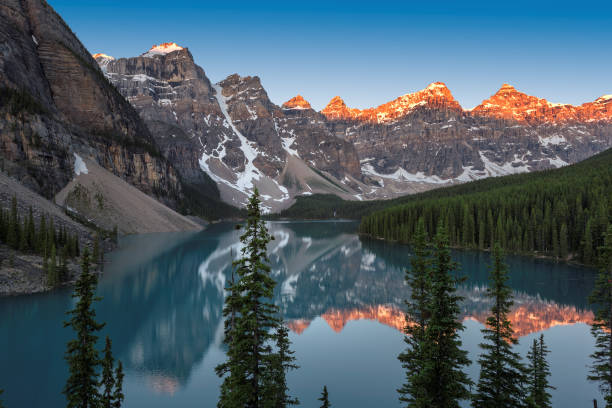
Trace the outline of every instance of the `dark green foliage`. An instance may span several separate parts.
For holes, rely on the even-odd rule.
[[[525,202],[530,201],[527,197],[539,194],[548,198],[553,197],[557,191],[561,200],[576,201],[570,208],[582,207],[583,211],[594,206],[591,197],[603,196],[608,203],[606,208],[610,208],[610,194],[612,190],[612,150],[608,150],[579,163],[553,170],[491,178],[437,189],[413,195],[408,195],[390,200],[356,201],[346,201],[334,195],[317,194],[310,196],[297,196],[295,204],[280,213],[278,217],[305,219],[318,219],[333,218],[335,212],[337,218],[360,219],[373,213],[411,203],[424,203],[429,200],[448,200],[454,197],[472,197],[477,194],[496,193],[510,192],[509,201],[515,201],[521,197],[516,195],[523,189]],[[455,234],[449,226],[450,242],[455,242]],[[463,220],[455,215],[454,225],[459,226]],[[593,194],[589,193],[591,180],[595,182]],[[568,222],[568,228],[571,234],[575,224]],[[485,203],[486,207],[494,209],[491,203]],[[496,241],[488,236],[488,244]],[[475,221],[480,225],[479,217],[475,215]],[[496,216],[492,222],[498,221]],[[579,216],[576,221],[580,223]]]
[[[92,262],[97,265],[100,263],[100,243],[99,234],[96,232],[94,239],[92,254]]]
[[[588,379],[599,383],[600,389],[604,396],[607,408],[612,407],[612,287],[612,224],[607,229],[603,245],[600,249],[600,271],[595,286],[589,298],[589,302],[596,306],[594,323],[592,324],[591,331],[596,341],[595,350],[591,357],[593,361]]]
[[[124,377],[123,370],[123,366],[121,361],[118,362],[115,372],[115,389],[113,395],[113,401],[112,408],[120,408],[122,404],[124,399],[124,395],[122,390]]]
[[[495,408],[499,407],[516,408],[523,406],[525,375],[525,370],[520,361],[520,355],[511,349],[517,342],[511,324],[507,317],[513,303],[511,290],[507,283],[508,277],[507,269],[502,251],[499,245],[495,245],[493,252],[493,264],[490,272],[491,276],[491,284],[487,291],[487,296],[493,300],[491,314],[487,319],[485,328],[481,330],[484,336],[485,342],[480,344],[483,352],[479,359],[481,370],[476,393],[473,398],[472,405],[479,408]]]
[[[25,90],[21,90],[5,87],[0,87],[0,107],[7,106],[12,115],[17,115],[21,113],[39,114],[46,113],[46,109],[31,95]]]
[[[102,373],[101,384],[102,388],[101,399],[101,406],[104,408],[112,408],[112,402],[115,384],[114,371],[114,358],[112,354],[112,344],[111,340],[107,335],[105,342],[105,347],[103,352],[104,356],[102,362]]]
[[[115,360],[112,354],[112,344],[111,340],[107,335],[105,343],[105,347],[103,352],[104,356],[102,362],[102,377],[100,383],[102,388],[100,404],[101,402],[101,408],[119,408],[121,405],[124,398],[122,392],[123,374],[121,361],[119,361],[116,370],[114,367]]]
[[[102,329],[104,325],[95,321],[96,314],[93,305],[94,301],[99,300],[94,294],[97,283],[97,277],[89,271],[89,253],[85,249],[82,260],[82,271],[75,285],[73,298],[78,299],[74,309],[67,313],[71,319],[64,323],[64,327],[71,327],[75,332],[76,338],[69,341],[67,345],[66,358],[70,373],[63,391],[68,401],[68,408],[98,408],[100,401],[100,394],[98,390],[98,375],[97,368],[100,363],[99,354],[95,347],[98,337],[95,333]]]
[[[256,189],[247,205],[248,217],[241,240],[244,245],[241,258],[233,262],[238,278],[237,282],[232,277],[224,307],[225,325],[225,335],[224,342],[228,346],[226,362],[216,367],[217,374],[223,378],[218,407],[283,407],[295,401],[288,396],[284,377],[286,369],[295,368],[293,356],[289,349],[289,344],[286,331],[280,328],[280,321],[276,316],[279,310],[272,302],[273,290],[276,283],[271,277],[266,250],[271,237],[260,217],[260,203],[259,194]],[[275,343],[279,351],[275,353],[272,346]]]
[[[420,219],[416,230],[413,248],[414,253],[411,259],[411,269],[407,270],[405,279],[411,290],[411,299],[406,301],[406,324],[404,328],[406,348],[398,357],[406,373],[406,381],[398,391],[400,401],[408,407],[418,407],[427,408],[431,406],[431,400],[427,394],[424,373],[424,368],[427,361],[425,353],[426,348],[425,341],[425,336],[430,314],[428,309],[431,301],[431,284],[432,264],[431,253],[426,246],[427,240],[425,233],[424,220]]]
[[[441,224],[438,228],[438,232],[435,238],[435,248],[432,268],[430,294],[427,309],[430,314],[424,335],[423,350],[425,358],[422,377],[426,398],[432,408],[458,408],[460,400],[468,399],[470,395],[468,388],[472,383],[463,370],[470,362],[467,356],[467,351],[461,349],[460,332],[465,328],[459,320],[460,309],[459,304],[462,298],[456,294],[456,279],[450,274],[458,267],[451,259],[446,228]]]
[[[272,407],[286,407],[292,405],[299,405],[299,399],[289,396],[289,390],[286,380],[286,372],[290,370],[294,370],[298,368],[295,362],[294,352],[290,348],[291,344],[288,336],[289,332],[288,328],[281,321],[276,329],[274,340],[276,344],[276,351],[271,357],[271,366],[269,371],[266,375],[266,388],[270,391],[267,391],[272,398]]]
[[[4,408],[4,406],[2,402],[2,400],[0,400],[0,408]],[[0,389],[0,396],[3,394],[4,390],[2,389]]]
[[[331,407],[331,405],[329,401],[328,391],[326,385],[324,385],[321,397],[317,400],[321,401],[322,404],[320,408],[327,408]]]
[[[50,287],[56,287],[60,282],[60,278],[59,271],[57,267],[56,251],[54,243],[52,245],[50,255],[50,259],[47,268],[47,280]]]
[[[492,248],[492,243],[497,242],[507,251],[521,253],[537,253],[555,257],[555,247],[560,257],[570,256],[587,264],[595,263],[597,249],[602,243],[597,239],[605,229],[612,215],[612,150],[608,150],[580,163],[554,170],[487,179],[439,189],[386,201],[350,202],[331,195],[316,195],[298,198],[293,206],[281,212],[280,217],[299,218],[332,218],[335,212],[337,218],[362,218],[360,230],[363,234],[411,244],[418,219],[424,217],[427,234],[431,237],[436,235],[437,219],[443,217],[448,219],[448,231],[451,245],[465,247],[477,246],[483,249]]]
[[[527,402],[527,406],[535,408],[552,408],[551,396],[548,390],[555,388],[549,385],[548,380],[550,373],[549,365],[547,359],[548,349],[544,342],[544,335],[541,334],[539,340],[534,339],[532,346],[527,355],[529,362],[527,369],[528,379],[527,379],[529,395]]]
[[[13,249],[23,252],[36,254],[43,258],[42,265],[47,277],[47,281],[50,286],[54,287],[62,283],[68,276],[67,259],[79,256],[78,249],[78,236],[69,234],[63,225],[56,229],[51,217],[47,218],[43,213],[40,217],[38,228],[34,218],[33,210],[31,205],[26,214],[20,214],[17,199],[13,196],[9,210],[0,208],[0,242],[5,243]],[[58,254],[60,262],[59,267],[57,260]],[[103,254],[99,254],[100,260]]]

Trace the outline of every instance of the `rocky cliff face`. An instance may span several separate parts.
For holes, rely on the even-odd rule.
[[[140,57],[116,60],[104,54],[96,54],[96,60],[106,75],[138,111],[153,133],[164,154],[188,181],[203,184],[207,174],[218,184],[223,200],[241,206],[254,187],[259,187],[269,211],[288,206],[295,195],[319,192],[334,193],[349,199],[388,198],[444,185],[488,177],[557,167],[584,159],[612,145],[612,96],[606,96],[580,106],[557,104],[521,93],[506,84],[494,95],[472,110],[464,110],[443,82],[432,83],[423,90],[406,94],[375,108],[363,109],[350,108],[337,96],[320,112],[316,112],[302,96],[298,95],[279,106],[271,102],[258,77],[232,75],[217,84],[211,84],[188,50],[173,43],[153,47]]]
[[[578,106],[556,104],[518,92],[511,86],[505,85],[493,96],[471,111],[463,110],[442,83],[434,83],[421,91],[406,95],[376,108],[361,110],[348,108],[339,97],[334,97],[322,111],[335,134],[354,144],[359,154],[363,174],[378,183],[364,197],[389,197],[424,188],[429,188],[486,177],[553,168],[582,160],[612,146],[612,97],[604,96],[591,103]]]
[[[50,197],[60,190],[73,176],[74,151],[89,156],[106,168],[148,194],[157,195],[167,203],[176,206],[181,197],[181,185],[176,172],[159,152],[150,133],[136,112],[104,77],[95,61],[65,23],[44,0],[8,0],[0,3],[0,86],[2,103],[0,107],[0,142],[4,169],[25,184]]]
[[[275,210],[289,205],[296,194],[319,192],[333,192],[350,196],[359,193],[361,174],[357,153],[352,144],[333,135],[328,128],[324,117],[310,108],[309,104],[301,98],[282,108],[271,102],[258,77],[242,77],[235,74],[216,84],[211,84],[202,69],[195,64],[189,50],[173,43],[167,43],[153,48],[139,57],[115,59],[103,54],[95,54],[97,61],[107,77],[136,109],[147,124],[164,154],[179,171],[183,179],[196,185],[209,185],[210,178],[215,181],[225,202],[245,206],[248,195],[256,186],[260,191],[267,210]]]

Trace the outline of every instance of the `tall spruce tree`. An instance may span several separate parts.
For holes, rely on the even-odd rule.
[[[457,279],[450,274],[458,267],[451,258],[446,227],[440,222],[435,239],[435,250],[431,278],[431,295],[429,299],[428,309],[430,316],[425,332],[424,352],[425,358],[423,372],[424,391],[431,408],[459,408],[459,400],[464,400],[470,397],[469,387],[472,383],[464,371],[464,367],[470,364],[466,351],[461,349],[460,332],[465,328],[459,320],[460,309],[459,304],[462,298],[456,294],[456,287]]]
[[[406,282],[411,288],[411,297],[406,302],[405,326],[404,328],[406,348],[398,357],[406,373],[406,381],[398,391],[400,401],[408,407],[418,407],[427,408],[431,406],[431,401],[426,391],[424,373],[426,358],[424,353],[425,349],[425,332],[430,314],[428,310],[430,301],[432,265],[431,254],[427,247],[427,238],[424,219],[420,218],[413,239],[413,249],[414,253],[411,259],[411,269],[407,270],[405,278]]]
[[[490,271],[491,285],[487,290],[487,296],[493,300],[491,314],[487,319],[485,328],[481,330],[484,336],[485,342],[479,345],[484,352],[479,359],[481,368],[477,391],[473,398],[472,405],[478,408],[491,408],[502,407],[511,408],[523,406],[525,377],[525,370],[520,361],[520,355],[512,350],[513,345],[518,344],[508,317],[513,302],[511,288],[507,285],[508,275],[502,250],[499,244],[495,244],[493,252],[493,264]]]
[[[551,408],[551,394],[547,391],[555,388],[549,385],[548,378],[550,375],[550,369],[547,359],[548,349],[544,342],[544,337],[541,333],[539,340],[535,338],[527,356],[529,363],[527,370],[528,377],[527,382],[529,386],[529,395],[527,401],[527,406],[531,408]]]
[[[99,299],[94,294],[97,283],[97,277],[89,271],[89,254],[86,248],[83,253],[81,274],[76,282],[72,297],[78,300],[73,310],[67,312],[71,319],[64,323],[64,327],[71,327],[75,332],[76,338],[68,342],[65,359],[67,360],[70,374],[63,390],[68,402],[68,408],[98,408],[100,401],[100,395],[98,389],[98,367],[100,363],[99,354],[95,347],[98,337],[95,333],[102,329],[104,325],[95,321],[96,314],[92,304]]]
[[[606,404],[606,408],[612,408],[612,224],[610,224],[605,235],[604,244],[600,249],[600,262],[599,274],[594,288],[589,298],[589,302],[597,307],[594,321],[591,327],[592,334],[595,338],[595,351],[591,356],[593,361],[588,379],[591,381],[598,382],[601,391],[604,395]]]
[[[247,205],[248,216],[244,233],[240,239],[243,244],[242,257],[233,262],[238,278],[228,289],[229,295],[226,299],[224,310],[226,321],[224,342],[228,347],[226,362],[216,367],[216,372],[223,379],[218,407],[222,408],[233,407],[256,408],[260,407],[277,406],[277,385],[271,386],[269,379],[272,373],[281,374],[278,368],[278,359],[272,347],[280,322],[277,317],[278,309],[272,302],[273,290],[276,282],[270,277],[270,269],[266,252],[268,243],[272,239],[261,217],[259,193],[256,188]]]
[[[112,344],[111,340],[107,335],[105,342],[105,347],[103,352],[102,369],[102,377],[100,383],[102,388],[101,399],[101,408],[112,408],[114,400],[113,401],[115,384],[114,369],[114,358],[112,354]]]
[[[269,389],[271,404],[267,405],[273,408],[280,408],[292,405],[299,405],[299,399],[289,396],[289,390],[286,379],[286,372],[299,368],[295,362],[294,351],[290,349],[291,344],[288,336],[289,332],[288,328],[281,322],[276,329],[275,337],[276,351],[271,357],[272,361],[271,368],[267,374],[267,379],[266,388]]]
[[[329,401],[329,397],[328,392],[326,385],[324,385],[321,397],[317,400],[321,401],[322,405],[321,404],[320,408],[327,408],[331,407],[331,405]]]
[[[122,363],[119,359],[117,366],[115,370],[115,389],[113,393],[113,399],[112,408],[121,408],[122,404],[124,400],[123,387],[123,382],[124,376]]]

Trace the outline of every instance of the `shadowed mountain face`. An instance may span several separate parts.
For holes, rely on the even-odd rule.
[[[304,104],[280,107],[270,101],[258,77],[242,77],[235,74],[216,84],[211,84],[203,69],[195,64],[189,50],[173,43],[156,46],[138,57],[115,59],[103,54],[95,54],[96,59],[106,76],[136,109],[147,124],[165,155],[180,172],[184,180],[196,186],[213,185],[210,178],[216,182],[224,200],[241,207],[254,187],[259,187],[267,209],[274,210],[289,205],[296,194],[307,192],[332,192],[349,195],[361,180],[358,156],[352,144],[332,135],[326,125],[324,117]],[[355,179],[350,188],[347,179]]]
[[[155,194],[166,203],[176,207],[181,198],[181,184],[173,167],[161,156],[147,127],[137,113],[105,78],[93,58],[57,13],[43,0],[5,0],[0,5],[0,143],[3,169],[23,183],[48,198],[58,192],[74,175],[74,153],[93,158],[103,167],[148,194]]]

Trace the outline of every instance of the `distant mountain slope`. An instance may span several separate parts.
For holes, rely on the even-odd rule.
[[[377,181],[379,186],[363,198],[390,198],[404,193],[419,184],[432,188],[489,177],[554,168],[577,162],[612,146],[612,96],[606,94],[593,102],[577,106],[557,104],[519,92],[507,83],[493,96],[472,110],[463,110],[443,83],[437,82],[420,91],[406,94],[392,101],[376,107],[362,110],[349,108],[340,97],[334,97],[322,111],[336,135],[354,143],[359,155],[363,174]]]
[[[360,193],[361,174],[357,154],[352,144],[333,136],[327,128],[324,117],[303,104],[279,107],[271,102],[257,77],[242,77],[235,74],[216,84],[211,83],[200,66],[196,65],[189,50],[174,43],[165,43],[154,47],[137,57],[116,59],[104,54],[93,54],[107,77],[137,110],[150,128],[162,151],[193,189],[219,190],[224,201],[239,206],[245,205],[247,197],[256,186],[261,191],[265,208],[270,211],[289,206],[297,193],[332,192],[348,197]]]
[[[519,188],[536,183],[545,185],[549,182],[559,182],[567,188],[571,188],[573,183],[582,183],[587,187],[593,185],[591,181],[598,183],[607,181],[612,169],[612,149],[607,150],[579,163],[561,168],[539,172],[484,179],[462,184],[440,188],[421,193],[388,200],[356,201],[348,201],[329,195],[316,195],[299,197],[294,205],[280,213],[277,217],[291,218],[322,219],[335,218],[360,219],[378,211],[397,207],[406,204],[428,200],[438,200],[487,192],[502,188]],[[611,196],[602,202],[612,211]],[[612,181],[605,188],[608,192],[612,187]]]
[[[218,184],[223,200],[238,205],[244,204],[246,196],[256,184],[262,190],[265,204],[270,212],[286,208],[300,194],[331,193],[350,200],[386,199],[483,178],[555,168],[580,161],[612,146],[612,96],[605,95],[592,102],[577,106],[551,103],[543,99],[527,95],[506,84],[494,95],[472,110],[463,109],[443,82],[436,82],[417,92],[408,93],[375,108],[361,109],[349,108],[338,95],[320,112],[315,111],[301,94],[278,106],[270,100],[258,77],[232,75],[217,84],[210,83],[187,49],[171,42],[155,47],[138,57],[117,60],[104,54],[95,54],[98,63],[107,76],[138,110],[175,166],[180,169],[188,166],[190,174],[197,175],[199,166]],[[296,158],[322,177],[307,180],[294,176],[296,172],[289,157]],[[175,149],[178,144],[191,148]]]
[[[423,217],[429,237],[434,236],[441,220],[447,225],[450,242],[456,246],[485,249],[497,243],[509,251],[541,254],[563,259],[576,259],[588,264],[595,263],[599,249],[603,244],[603,236],[612,219],[612,148],[600,154],[577,164],[560,169],[518,176],[511,176],[471,183],[458,187],[439,190],[415,196],[403,203],[394,205],[366,216],[361,221],[361,232],[376,237],[403,242],[410,242],[419,219]]]

